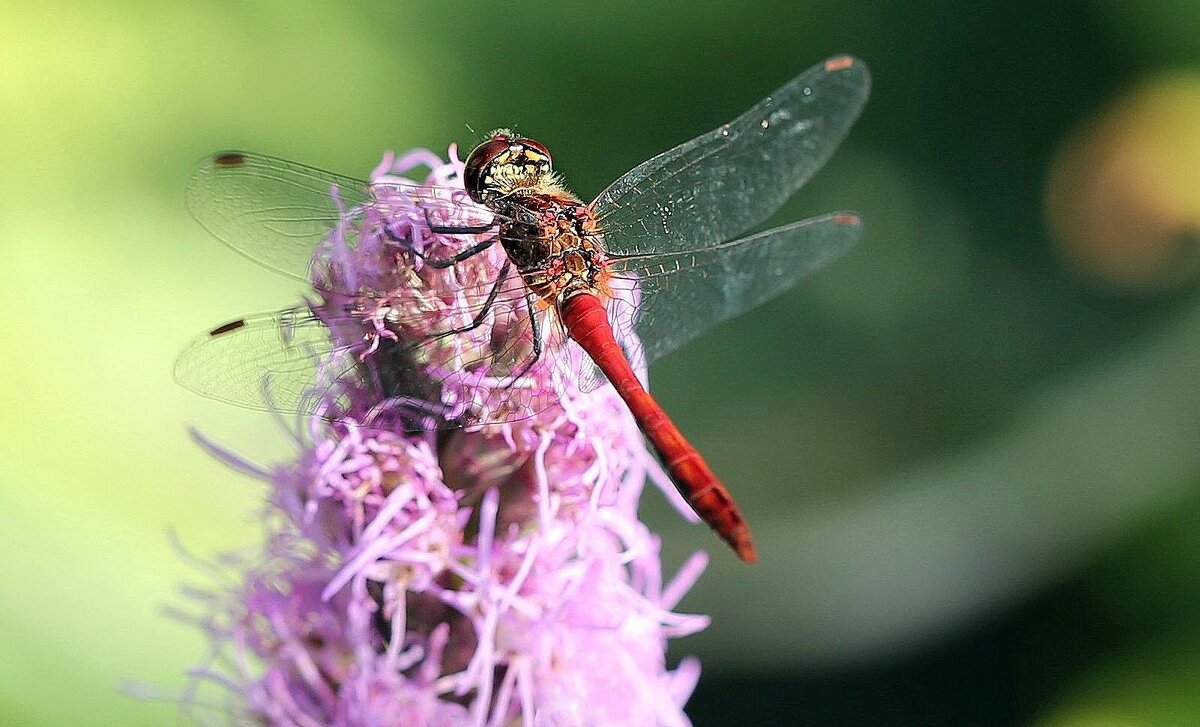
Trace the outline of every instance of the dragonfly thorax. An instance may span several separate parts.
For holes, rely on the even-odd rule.
[[[470,197],[496,212],[498,237],[512,263],[534,294],[549,305],[558,305],[575,294],[602,292],[605,259],[595,212],[563,187],[553,172],[551,157],[545,146],[534,139],[521,137],[502,129],[492,133],[489,139],[474,149],[466,160],[464,182]]]
[[[567,193],[560,191],[556,193],[541,193],[499,200],[493,205],[503,218],[498,227],[499,238],[509,258],[528,286],[539,298],[551,305],[558,305],[573,296],[581,293],[602,294],[606,288],[606,257],[595,211]]]

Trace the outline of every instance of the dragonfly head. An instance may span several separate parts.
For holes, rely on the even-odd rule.
[[[506,129],[493,131],[488,139],[473,150],[465,162],[465,187],[472,199],[481,204],[487,204],[499,198],[525,191],[534,192],[554,182],[551,156],[544,145],[533,139],[521,137]]]

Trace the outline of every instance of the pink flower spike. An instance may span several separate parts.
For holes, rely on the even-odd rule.
[[[269,471],[263,469],[230,450],[209,439],[197,430],[191,428],[189,432],[193,440],[210,453],[213,457],[235,470],[254,478],[263,479],[270,479]]]
[[[265,469],[195,434],[202,447],[233,468],[267,484],[266,541],[260,552],[228,557],[204,567],[219,579],[211,592],[194,592],[188,620],[201,625],[213,644],[211,658],[191,672],[186,701],[194,712],[222,711],[212,722],[280,727],[390,727],[396,725],[495,727],[559,725],[689,725],[683,706],[699,679],[699,662],[687,658],[673,671],[666,668],[668,640],[704,629],[708,618],[673,611],[706,567],[707,555],[693,554],[665,586],[658,539],[637,517],[639,496],[650,478],[690,521],[696,516],[675,490],[611,385],[586,386],[582,352],[569,343],[562,356],[515,377],[476,363],[513,354],[497,345],[521,345],[514,310],[497,306],[471,328],[472,296],[507,263],[499,244],[447,267],[429,263],[468,249],[482,238],[460,229],[480,225],[480,211],[465,200],[463,163],[452,145],[447,162],[425,149],[386,155],[370,176],[370,200],[333,188],[330,193],[341,216],[314,254],[310,324],[329,334],[311,392],[317,413],[299,423],[299,450],[291,460]],[[422,349],[421,371],[443,386],[425,397],[419,384],[394,387],[344,372],[385,369],[412,336],[437,342]],[[467,412],[499,410],[533,400],[549,403],[528,419],[431,431],[412,422],[451,420]]]
[[[704,551],[697,551],[688,558],[665,589],[659,599],[659,603],[663,608],[670,609],[674,608],[700,577],[707,566],[708,556]]]

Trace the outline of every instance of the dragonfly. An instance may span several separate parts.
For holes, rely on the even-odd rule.
[[[633,167],[586,204],[563,186],[545,144],[506,130],[495,131],[467,156],[457,184],[432,185],[393,179],[368,182],[264,155],[226,151],[202,160],[188,187],[189,209],[206,230],[251,260],[310,284],[324,300],[280,311],[241,318],[204,333],[182,352],[174,370],[178,382],[201,395],[253,408],[316,413],[330,404],[320,391],[346,380],[417,412],[404,420],[406,432],[504,424],[533,416],[556,403],[555,389],[527,385],[549,366],[572,368],[585,391],[611,382],[690,507],[748,564],[758,560],[748,524],[724,484],[646,389],[637,371],[720,323],[774,298],[848,249],[860,235],[861,219],[855,212],[835,212],[746,235],[772,215],[827,161],[859,115],[869,93],[870,75],[861,60],[842,54],[809,68],[733,120]],[[449,275],[452,295],[425,295],[430,275]],[[458,241],[453,247],[421,248],[428,236]],[[415,210],[419,219],[396,227],[397,214]],[[365,255],[373,262],[374,274],[354,261]]]

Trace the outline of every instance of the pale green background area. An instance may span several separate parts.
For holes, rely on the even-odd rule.
[[[247,148],[363,176],[384,150],[471,142],[492,126],[512,124],[549,144],[575,189],[587,197],[641,159],[726,120],[805,67],[836,51],[859,53],[875,70],[876,93],[847,145],[795,203],[788,215],[855,207],[869,224],[861,247],[810,285],[697,342],[654,369],[654,388],[731,486],[755,527],[764,563],[746,570],[697,527],[684,526],[651,491],[646,505],[672,563],[698,547],[711,550],[713,565],[684,607],[713,614],[715,626],[678,649],[699,654],[713,673],[852,666],[933,643],[1015,604],[1101,556],[1090,582],[1114,624],[1142,624],[1147,638],[1082,670],[1045,711],[1053,725],[1200,724],[1194,695],[1200,668],[1195,596],[1197,466],[1200,462],[1200,309],[1190,289],[1139,298],[1083,283],[1050,255],[1036,207],[1046,160],[1062,137],[1114,94],[1160,67],[1194,69],[1197,11],[1189,2],[1119,4],[959,16],[950,2],[914,12],[903,3],[704,3],[569,10],[551,4],[447,9],[432,3],[299,6],[289,3],[7,4],[0,5],[0,238],[4,262],[0,450],[0,725],[175,724],[173,705],[139,703],[117,694],[121,680],[138,680],[174,690],[205,651],[201,638],[161,613],[198,574],[169,545],[168,528],[201,555],[254,544],[261,486],[214,463],[187,438],[191,424],[261,462],[286,455],[289,446],[269,418],[194,398],[170,380],[171,361],[191,336],[230,317],[293,303],[300,290],[209,239],[183,208],[183,190],[193,162],[217,148]],[[969,80],[1008,61],[1004,33],[1047,39],[1047,56],[1031,57],[1024,74]],[[1069,88],[1038,82],[1065,64]],[[964,153],[979,177],[963,181]]]

